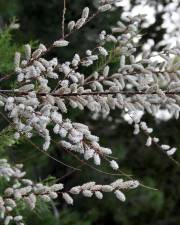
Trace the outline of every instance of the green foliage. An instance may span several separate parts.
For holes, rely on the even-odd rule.
[[[52,205],[44,204],[44,202],[39,201],[38,204],[36,211],[31,212],[27,210],[26,209],[25,214],[26,220],[25,218],[25,223],[29,225],[37,225],[41,224],[46,225],[72,225],[70,224],[77,225],[92,225],[93,220],[91,216],[89,215],[83,215],[79,213],[73,209],[72,210],[64,208],[64,210],[63,208],[59,214],[58,209],[55,205]]]
[[[19,142],[14,138],[14,131],[10,128],[8,127],[4,129],[0,132],[0,153],[1,157],[2,155],[7,148],[11,147],[15,144]]]
[[[19,9],[17,2],[19,1],[17,0],[1,0],[0,3],[0,14],[4,19],[8,20],[16,15],[18,11],[18,7]]]
[[[16,44],[12,43],[12,39],[11,30],[9,27],[6,27],[0,34],[0,74],[4,74],[13,70],[13,60],[15,51],[18,49]]]
[[[15,36],[12,26],[17,22],[15,18],[13,18],[8,26],[5,26],[3,30],[0,33],[0,77],[13,72],[14,66],[14,55],[17,50],[23,54],[24,49],[23,47],[23,43],[19,42],[15,42],[17,41],[14,39]],[[36,47],[38,44],[38,42],[34,40],[35,41],[29,41],[30,45],[31,43],[32,48]],[[20,33],[19,31],[15,31],[18,33],[18,32]]]

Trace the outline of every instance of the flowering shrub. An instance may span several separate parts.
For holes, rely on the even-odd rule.
[[[46,54],[57,48],[68,48],[71,44],[68,38],[97,16],[114,8],[117,1],[111,0],[100,0],[97,12],[91,15],[88,7],[83,9],[81,18],[76,21],[70,21],[66,29],[65,24],[66,2],[65,0],[62,23],[62,36],[48,47],[41,43],[35,51],[28,43],[24,47],[24,55],[16,51],[14,62],[14,72],[3,76],[0,82],[4,82],[16,73],[16,86],[12,89],[0,89],[0,105],[4,111],[2,115],[13,131],[15,141],[22,137],[29,140],[35,135],[44,139],[42,150],[48,154],[48,149],[54,142],[51,136],[51,131],[59,137],[59,143],[63,150],[76,157],[82,156],[81,162],[85,163],[90,160],[94,161],[95,166],[100,166],[102,160],[106,161],[113,170],[127,177],[127,181],[118,179],[109,184],[97,184],[93,181],[66,190],[63,183],[57,183],[50,186],[42,183],[36,183],[26,178],[21,164],[10,165],[5,158],[0,160],[0,177],[7,180],[8,185],[0,197],[0,207],[1,217],[5,225],[13,222],[19,225],[23,225],[23,217],[16,212],[20,203],[28,205],[30,209],[35,209],[38,197],[46,202],[52,201],[59,196],[63,198],[67,204],[73,205],[73,196],[81,194],[86,197],[94,196],[102,200],[104,192],[113,192],[120,201],[124,202],[126,198],[124,192],[129,189],[133,189],[144,185],[121,172],[117,161],[112,155],[113,150],[101,145],[98,137],[91,133],[89,127],[85,124],[73,121],[67,116],[69,111],[76,108],[83,111],[90,111],[92,117],[97,119],[101,117],[107,119],[112,111],[116,109],[124,115],[130,116],[128,121],[134,128],[135,135],[142,131],[147,137],[146,147],[150,147],[153,143],[173,161],[172,155],[176,152],[176,148],[160,142],[159,138],[153,135],[153,130],[142,119],[142,115],[148,113],[155,117],[157,112],[161,109],[167,109],[174,118],[179,119],[180,103],[180,83],[179,79],[180,74],[178,58],[180,54],[180,47],[170,49],[166,47],[158,55],[161,60],[157,60],[157,53],[143,51],[137,58],[137,49],[139,42],[141,23],[145,19],[144,15],[124,17],[112,28],[112,32],[101,31],[98,37],[97,44],[93,49],[88,49],[82,57],[77,52],[71,60],[60,63],[58,58],[47,59]],[[114,57],[118,62],[116,68],[110,66]],[[82,68],[89,67],[91,72],[86,74]],[[99,68],[94,68],[97,62],[101,62]]]

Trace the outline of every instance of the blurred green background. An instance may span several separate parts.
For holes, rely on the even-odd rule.
[[[180,225],[180,167],[173,162],[154,147],[148,149],[144,146],[147,138],[142,135],[134,136],[132,127],[123,121],[119,111],[113,112],[112,117],[117,120],[107,121],[100,119],[97,121],[92,120],[89,114],[76,110],[72,110],[69,116],[73,120],[80,121],[89,125],[93,133],[101,136],[101,143],[113,149],[115,154],[119,159],[120,168],[128,174],[132,174],[135,178],[139,179],[145,184],[152,187],[158,188],[158,191],[141,188],[127,193],[127,201],[124,203],[119,202],[112,194],[106,194],[102,201],[93,198],[89,199],[81,197],[77,198],[73,207],[68,207],[60,198],[55,205],[49,205],[39,202],[37,210],[32,212],[22,209],[25,214],[27,225],[34,225],[111,225]],[[35,46],[40,42],[48,44],[60,36],[61,28],[61,21],[63,5],[63,0],[0,0],[0,76],[11,71],[14,52],[19,49],[21,50],[23,44],[30,42]],[[20,162],[24,163],[29,177],[37,181],[46,179],[46,182],[53,182],[53,177],[62,178],[60,181],[64,183],[69,187],[91,180],[95,180],[99,183],[107,183],[113,181],[116,177],[108,176],[97,172],[87,167],[83,167],[83,172],[76,172],[66,177],[62,177],[71,170],[56,162],[37,150],[33,145],[25,140],[22,140],[17,143],[13,138],[11,131],[4,129],[7,125],[6,121],[0,117],[0,157],[8,155],[12,162]],[[120,18],[121,8],[118,11],[114,11],[107,15],[104,15],[91,22],[88,27],[83,28],[80,32],[71,37],[71,47],[63,51],[52,52],[48,57],[54,56],[58,56],[63,60],[73,56],[74,53],[81,53],[85,50],[94,46],[98,32],[104,29],[108,29],[112,25]],[[148,115],[145,118],[149,125],[155,128],[155,133],[161,140],[164,143],[179,147],[180,143],[179,133],[180,129],[180,122],[173,120],[163,123],[156,121]],[[82,9],[86,6],[90,7],[93,13],[96,9],[96,2],[92,0],[69,0],[67,10],[66,21],[70,21],[72,18],[78,19],[81,14]],[[165,30],[161,28],[157,33],[157,28],[162,24],[162,14],[157,13],[155,23],[141,32],[145,35],[141,42],[146,42],[146,40],[153,37],[157,44],[162,38]],[[72,157],[66,154],[56,145],[51,145],[50,154],[54,157],[73,166],[78,166],[81,164]],[[20,29],[11,31],[5,27],[16,17],[20,25]],[[14,85],[13,80],[1,84],[1,88]],[[38,137],[34,137],[32,141],[39,147],[41,142]],[[152,4],[159,2],[166,5],[168,1],[152,1]],[[180,154],[178,150],[175,158],[180,162]],[[103,170],[109,171],[108,165],[103,165]],[[138,3],[136,1],[132,1],[132,6]],[[4,184],[0,184],[1,189]]]

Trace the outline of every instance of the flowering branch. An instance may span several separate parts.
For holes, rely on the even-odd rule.
[[[106,91],[102,92],[93,92],[77,93],[73,93],[63,94],[53,93],[37,92],[36,95],[39,96],[45,96],[50,95],[56,97],[64,98],[65,97],[80,96],[97,95],[114,95],[121,94],[129,96],[127,95],[156,95],[160,94],[157,92],[153,92],[149,93],[140,91],[115,91],[107,92],[109,91]],[[28,95],[29,93],[30,92],[25,92],[13,90],[0,90],[0,93],[5,94],[13,94],[15,97],[16,95],[19,96]],[[171,91],[164,91],[163,93],[166,95],[179,95],[180,93],[180,91],[173,92]]]
[[[150,147],[152,143],[156,143],[160,149],[170,157],[176,152],[176,148],[166,144],[158,145],[159,139],[151,134],[154,130],[148,127],[141,117],[137,117],[137,112],[148,113],[155,117],[158,110],[165,108],[178,120],[180,109],[180,62],[176,60],[180,55],[180,48],[166,49],[158,54],[162,61],[158,62],[152,52],[142,52],[137,60],[137,40],[141,23],[145,16],[126,17],[123,21],[118,21],[116,26],[112,28],[112,32],[101,31],[98,37],[96,48],[86,50],[84,58],[76,53],[73,58],[60,64],[57,58],[48,59],[44,58],[53,48],[66,48],[69,44],[68,37],[83,27],[102,12],[110,11],[115,0],[101,0],[97,12],[89,17],[89,8],[85,7],[82,12],[81,18],[76,21],[72,20],[67,25],[68,33],[65,33],[65,23],[66,1],[64,0],[64,5],[62,23],[62,38],[55,41],[48,47],[42,44],[33,52],[29,44],[25,44],[25,56],[23,60],[20,53],[16,51],[14,63],[15,72],[1,78],[0,82],[9,79],[12,75],[16,76],[17,85],[15,89],[0,89],[0,105],[5,113],[4,117],[14,129],[14,138],[24,137],[38,150],[42,152],[52,159],[64,165],[73,169],[73,171],[78,170],[84,165],[99,172],[110,175],[123,175],[130,179],[131,177],[119,170],[118,160],[111,156],[113,151],[109,148],[101,146],[99,137],[93,134],[87,125],[72,121],[68,116],[67,112],[75,108],[90,111],[94,118],[107,118],[113,110],[120,109],[121,115],[128,113],[132,119],[135,135],[142,131],[147,135],[146,147]],[[83,194],[86,198],[94,195],[101,200],[104,192],[113,192],[119,200],[125,201],[124,190],[145,186],[134,180],[125,181],[119,179],[109,185],[96,185],[94,181],[77,186],[65,192],[63,184],[48,186],[41,183],[36,184],[30,180],[24,179],[25,172],[21,171],[23,165],[12,166],[3,158],[0,162],[0,176],[8,180],[12,179],[16,183],[5,190],[0,199],[0,211],[5,225],[7,225],[12,221],[19,225],[23,225],[22,216],[14,216],[14,210],[17,206],[19,201],[26,202],[31,209],[35,209],[37,196],[46,202],[48,202],[60,196],[69,204],[73,204],[72,194]],[[53,140],[51,136],[52,132],[59,137],[59,145],[82,164],[76,168],[66,164],[54,158],[47,152]],[[108,162],[112,170],[120,173],[113,174],[102,171],[88,163],[92,159],[95,165],[100,167],[102,159]],[[44,139],[42,150],[31,142],[31,137],[36,134]],[[82,68],[90,67],[90,75],[84,74]],[[50,123],[53,127],[51,131],[49,127]],[[117,61],[113,63],[113,56]],[[84,159],[78,158],[80,154]]]

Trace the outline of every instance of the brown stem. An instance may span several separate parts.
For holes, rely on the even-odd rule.
[[[150,93],[139,91],[100,91],[102,92],[95,91],[97,92],[91,92],[77,93],[73,93],[63,94],[55,93],[37,92],[37,96],[45,96],[50,95],[56,97],[63,97],[61,98],[76,96],[85,96],[92,95],[90,96],[113,95],[120,94],[127,95],[131,95],[129,96],[136,95],[158,95],[158,92],[154,92]],[[19,96],[27,95],[30,93],[25,91],[7,90],[1,90],[0,88],[0,93],[3,94],[11,94]],[[180,91],[173,92],[171,91],[164,91],[164,94],[167,95],[179,95],[180,93]]]

